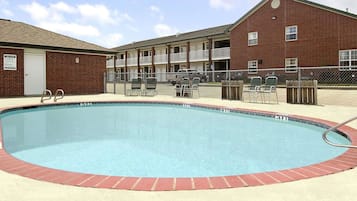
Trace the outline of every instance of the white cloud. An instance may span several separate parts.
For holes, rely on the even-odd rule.
[[[160,12],[160,8],[156,6],[152,5],[151,7],[150,5],[150,10],[154,12]]]
[[[10,17],[14,16],[13,12],[11,10],[7,9],[2,9],[1,12],[6,16]]]
[[[98,25],[96,22],[99,22],[99,25],[108,23],[115,23],[111,17],[111,12],[103,5],[93,5],[85,4],[77,6],[73,6],[62,2],[58,2],[54,4],[45,5],[35,2],[31,2],[33,3],[20,6],[20,8],[29,14],[31,18],[35,21],[35,25],[48,30],[59,33],[76,37],[100,37],[101,33],[97,27]],[[130,19],[130,16],[123,16],[124,19]],[[80,19],[81,17],[86,20],[82,21],[72,19]],[[111,36],[112,38],[115,36]]]
[[[106,39],[107,40],[103,41],[104,46],[109,47],[115,47],[119,46],[123,39],[123,35],[120,33],[112,33],[105,37]]]
[[[116,14],[116,16],[120,16],[120,18],[118,18],[118,20],[123,21],[125,20],[128,21],[132,22],[135,21],[131,16],[126,13],[121,14],[119,15],[120,14]]]
[[[162,37],[160,36],[165,36],[172,35],[178,33],[178,29],[177,28],[171,27],[165,24],[158,24],[154,26],[154,32],[155,32],[157,36]]]
[[[139,28],[129,24],[126,25],[126,29],[127,29],[133,32],[138,32],[136,33],[140,32],[140,29]]]
[[[159,20],[162,22],[165,18],[160,8],[154,5],[151,5],[149,8],[152,13],[153,16],[158,16]]]
[[[80,13],[84,18],[92,20],[99,21],[100,23],[109,24],[115,24],[114,16],[112,16],[110,11],[106,6],[98,4],[94,5],[86,4],[82,4],[77,6]]]
[[[51,9],[62,12],[69,13],[74,13],[76,12],[76,8],[73,7],[63,2],[58,2],[55,4],[51,4],[50,7]]]
[[[89,25],[82,25],[74,23],[58,22],[59,23],[49,22],[43,22],[39,24],[39,26],[45,29],[50,30],[56,32],[73,35],[78,36],[84,36],[97,37],[101,35],[99,31],[96,27]]]
[[[1,6],[6,5],[8,5],[8,1],[6,0],[0,0],[0,4]]]
[[[20,6],[21,9],[30,14],[32,19],[37,20],[43,20],[48,18],[49,17],[49,13],[47,8],[44,6],[36,2],[32,2],[31,4],[27,5]]]
[[[235,6],[236,1],[234,0],[210,0],[209,3],[212,8],[217,8],[215,9],[223,8],[225,10],[230,10],[234,8]]]

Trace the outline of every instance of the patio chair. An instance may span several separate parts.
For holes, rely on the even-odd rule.
[[[267,76],[265,79],[265,83],[260,89],[260,93],[262,93],[263,97],[263,99],[264,103],[266,99],[266,95],[268,95],[269,101],[270,102],[272,93],[273,94],[275,94],[277,104],[278,102],[277,85],[278,81],[278,77],[276,76]]]
[[[146,80],[145,84],[145,88],[143,92],[143,95],[148,96],[153,96],[157,94],[156,88],[157,86],[157,79],[153,77],[148,77]]]
[[[248,94],[249,100],[250,103],[252,101],[252,97],[254,98],[254,102],[256,102],[258,101],[258,97],[262,95],[260,92],[260,90],[262,83],[262,78],[259,76],[255,76],[250,78],[250,84],[243,89],[243,92],[246,94]]]
[[[131,89],[127,90],[127,95],[131,96],[136,95],[136,96],[141,95],[142,89],[141,91],[141,87],[142,81],[141,83],[141,78],[133,78],[131,82]]]
[[[188,85],[184,85],[183,92],[184,94],[188,94],[189,97],[193,97],[194,93],[194,91],[197,91],[198,97],[200,97],[199,88],[200,78],[198,77],[194,77],[192,80],[191,84]]]
[[[180,83],[181,89],[181,96],[187,96],[191,97],[191,91],[189,90],[190,86],[190,81],[188,77],[185,77],[184,79],[183,77]]]

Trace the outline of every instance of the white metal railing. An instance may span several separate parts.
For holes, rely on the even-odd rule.
[[[212,49],[212,58],[213,60],[222,59],[230,59],[230,47],[227,47],[223,48],[218,48]]]
[[[183,52],[179,53],[173,53],[169,56],[171,56],[171,62],[185,62],[187,59],[187,52]]]
[[[330,145],[338,147],[349,148],[357,148],[357,146],[353,145],[349,145],[341,144],[334,143],[328,140],[327,135],[329,132],[333,131],[342,126],[357,119],[357,117],[353,117],[355,118],[352,118],[337,125],[328,129],[324,132],[322,137],[325,142]]]
[[[154,56],[154,60],[155,64],[167,64],[168,62],[168,55],[166,54],[159,54],[161,55],[156,55]]]
[[[133,57],[131,58],[127,58],[127,65],[130,66],[136,66],[138,62],[137,61],[137,57]]]
[[[140,57],[140,65],[151,65],[152,63],[152,57],[150,56],[142,56],[144,57]]]
[[[195,51],[190,51],[190,61],[207,61],[209,58],[209,50],[199,50]]]
[[[125,63],[125,59],[117,59],[116,62],[116,66],[119,67],[123,67]],[[106,64],[107,68],[113,68],[114,66],[114,59],[109,59],[111,60],[107,60]]]
[[[208,61],[209,57],[209,50],[197,50],[195,51],[190,51],[189,55],[190,59],[191,62],[202,61]],[[230,49],[231,48],[228,47],[224,48],[218,48],[212,49],[212,58],[213,60],[224,59],[229,59],[230,57]],[[183,52],[179,53],[173,53],[169,56],[171,56],[171,62],[175,63],[180,62],[186,62],[187,60],[187,52]],[[168,55],[166,54],[161,54],[159,55],[155,55],[154,58],[154,63],[157,64],[167,64],[168,62]],[[140,57],[140,64],[143,65],[151,65],[152,63],[152,57],[150,56],[143,56],[145,57]],[[138,65],[138,58],[136,57],[130,57],[132,58],[127,58],[127,65],[130,66],[134,66]],[[117,59],[116,62],[116,66],[119,67],[124,67],[125,65],[125,59]],[[106,64],[107,68],[114,67],[114,59],[109,59],[111,60],[107,60]]]
[[[109,67],[113,67],[114,65],[114,60],[112,59],[106,61],[106,66]]]
[[[116,64],[117,67],[123,67],[125,64],[125,59],[117,59]]]

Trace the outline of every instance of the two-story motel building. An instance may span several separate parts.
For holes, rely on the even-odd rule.
[[[137,76],[141,73],[155,73],[158,81],[167,81],[167,73],[186,68],[195,69],[202,72],[224,70],[245,70],[250,74],[257,74],[260,69],[273,68],[282,68],[287,73],[295,73],[298,66],[303,67],[332,66],[340,66],[340,69],[356,71],[357,67],[357,15],[305,0],[263,0],[234,23],[187,33],[179,33],[175,35],[136,42],[115,48],[113,49],[118,52],[116,62],[112,59],[107,61],[107,70],[128,73],[129,79]]]

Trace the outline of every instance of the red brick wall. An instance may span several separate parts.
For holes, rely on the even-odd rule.
[[[103,93],[104,90],[103,75],[106,69],[106,57],[104,56],[89,55],[77,54],[63,53],[53,52],[46,52],[46,83],[47,89],[54,91],[59,88],[63,89],[66,94],[90,94]],[[79,63],[75,63],[75,59],[78,57],[79,59]]]
[[[345,49],[357,49],[357,20],[355,19],[290,0],[281,0],[280,8],[272,9],[270,5],[271,1],[267,3],[256,12],[232,30],[231,35],[231,69],[247,69],[247,61],[262,59],[263,63],[259,65],[259,69],[277,67],[285,67],[285,58],[298,58],[299,66],[305,67],[310,66],[315,66],[338,65],[339,58],[338,51]],[[298,25],[298,41],[285,42],[285,26]],[[248,47],[248,32],[254,32],[258,31],[258,45],[254,46]],[[272,20],[273,15],[278,19]]]
[[[23,96],[24,94],[24,51],[21,49],[16,49],[0,48],[0,96],[4,97],[13,96]],[[17,56],[17,69],[16,71],[8,70],[4,70],[3,61],[3,55],[6,54],[16,54]]]

